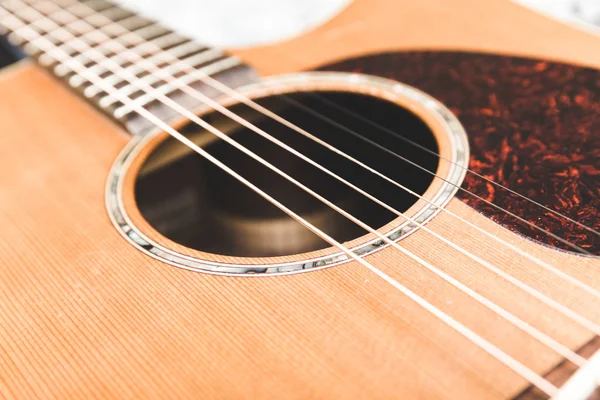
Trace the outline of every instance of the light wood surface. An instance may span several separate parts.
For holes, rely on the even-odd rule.
[[[253,398],[503,398],[518,393],[526,384],[496,361],[355,262],[317,272],[285,277],[247,279],[212,276],[179,270],[146,257],[121,238],[107,218],[103,200],[105,179],[110,165],[127,140],[127,135],[39,69],[26,63],[4,73],[1,83],[0,118],[3,122],[0,222],[4,238],[0,243],[2,325],[0,330],[2,393],[8,397],[36,396],[81,397],[160,397]],[[383,250],[368,260],[540,373],[551,368],[561,358],[394,250]],[[433,239],[422,231],[403,241],[403,245],[574,349],[591,339],[591,334]],[[588,306],[594,301],[519,257],[484,239],[443,213],[429,225],[518,277],[598,321],[600,309]],[[451,202],[450,209],[598,287],[600,278],[597,260],[574,257],[538,246],[499,228],[458,201]]]
[[[590,50],[598,47],[599,37],[587,30],[552,19],[508,0],[435,0],[421,1],[399,0],[355,0],[335,18],[311,32],[288,41],[266,47],[233,50],[234,53],[266,75],[277,74],[311,68],[348,57],[394,50],[443,50],[483,51],[498,54],[521,55],[568,62],[589,66],[600,66],[600,53]]]
[[[111,164],[128,139],[127,134],[40,69],[24,62],[0,74],[0,227],[0,398],[162,398],[269,399],[348,398],[497,399],[513,397],[529,384],[360,265],[353,262],[317,272],[275,278],[235,278],[206,275],[177,269],[149,258],[128,244],[110,223],[104,205],[105,182]],[[600,66],[600,54],[590,51],[599,39],[549,21],[517,6],[497,1],[455,1],[455,10],[443,1],[418,2],[362,1],[357,1],[340,16],[308,36],[274,47],[239,53],[265,74],[307,68],[339,57],[394,48],[472,48],[546,56]],[[378,267],[538,373],[552,369],[562,358],[397,251],[389,248],[367,258]],[[592,333],[420,230],[401,244],[573,350],[594,338]],[[600,321],[598,301],[466,226],[443,212],[427,226],[592,320]],[[600,289],[600,260],[574,256],[534,244],[494,224],[459,201],[453,199],[448,209],[591,285]],[[432,19],[416,23],[426,10]]]

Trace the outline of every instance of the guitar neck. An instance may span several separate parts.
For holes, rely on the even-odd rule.
[[[133,104],[145,107],[169,122],[177,118],[177,113],[155,100],[154,96],[140,89],[140,84],[149,85],[159,93],[166,95],[190,109],[196,109],[203,104],[186,96],[164,77],[163,73],[178,79],[180,83],[192,86],[215,98],[221,93],[203,83],[202,76],[209,76],[233,87],[246,83],[254,79],[253,71],[236,58],[218,49],[208,47],[194,40],[179,34],[157,22],[106,0],[61,0],[55,1],[21,0],[9,2],[5,5],[11,9],[13,16],[5,27],[10,34],[9,39],[15,44],[22,47],[44,67],[82,95],[87,101],[126,126],[132,134],[143,133],[153,127],[132,111]],[[110,85],[135,103],[126,105],[87,78],[91,74],[101,79],[105,85]],[[83,65],[87,73],[81,74],[74,71],[72,67],[73,62]],[[59,61],[53,55],[58,51],[69,56],[69,62]]]

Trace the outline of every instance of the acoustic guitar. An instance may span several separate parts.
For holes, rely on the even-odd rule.
[[[345,399],[599,399],[600,358],[600,38],[595,34],[556,22],[506,0],[357,0],[333,20],[301,37],[275,45],[227,52],[208,47],[105,0],[1,0],[0,23],[8,39],[31,57],[3,70],[0,79],[0,397],[10,399],[50,398]]]

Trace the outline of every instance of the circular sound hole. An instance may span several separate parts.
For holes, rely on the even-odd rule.
[[[258,257],[291,255],[332,247],[327,243],[243,184],[173,138],[168,138],[153,150],[138,172],[135,183],[135,200],[142,215],[157,231],[174,242],[200,251],[231,256]],[[257,99],[258,103],[334,147],[420,194],[425,193],[434,176],[398,157],[403,157],[432,172],[436,172],[439,158],[406,142],[411,141],[436,153],[438,149],[434,134],[419,117],[396,104],[375,97],[349,92],[300,92]],[[365,235],[366,231],[264,165],[194,124],[188,124],[181,132],[245,178],[322,230],[342,243]],[[200,116],[227,135],[278,168],[375,229],[382,227],[398,217],[346,185],[266,139],[216,111]],[[297,132],[243,104],[235,104],[228,109],[337,175],[357,186],[399,211],[404,212],[417,201],[416,197]]]

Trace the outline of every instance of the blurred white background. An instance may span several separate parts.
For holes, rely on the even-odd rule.
[[[204,43],[220,47],[239,47],[272,42],[292,37],[321,24],[344,8],[351,0],[119,0],[124,4]],[[522,3],[564,20],[579,20],[589,24],[600,25],[600,0],[517,0]]]
[[[295,36],[305,30],[322,23],[342,10],[352,0],[118,0],[123,4],[159,21],[201,42],[218,47],[239,47],[272,42]]]

